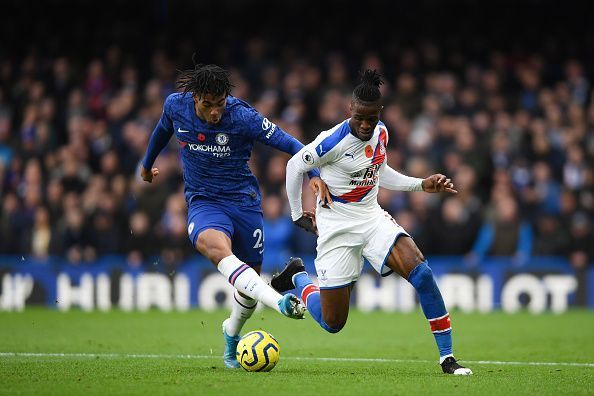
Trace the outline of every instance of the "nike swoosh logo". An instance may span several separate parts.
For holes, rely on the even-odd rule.
[[[264,249],[263,249],[259,251],[259,254],[262,254],[264,251]]]
[[[181,133],[186,133],[190,131],[188,130],[182,130],[182,129],[178,127],[178,132]]]

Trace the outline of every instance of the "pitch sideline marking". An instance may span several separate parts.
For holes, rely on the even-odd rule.
[[[39,357],[88,358],[115,358],[158,359],[219,359],[221,356],[209,355],[201,355],[179,354],[175,355],[159,354],[129,354],[107,353],[46,353],[24,352],[0,352],[0,358],[17,357]],[[372,358],[343,358],[321,357],[284,357],[284,359],[310,361],[362,362],[385,363],[431,363],[434,361],[426,360],[400,359]],[[501,365],[551,366],[594,367],[594,363],[562,362],[528,362],[506,361],[468,360],[459,360],[462,362],[470,364]]]

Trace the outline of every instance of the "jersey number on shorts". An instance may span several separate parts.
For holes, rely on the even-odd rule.
[[[260,249],[260,252],[258,253],[262,253],[264,249],[263,248],[263,243],[264,239],[263,237],[263,233],[261,229],[255,229],[253,233],[253,237],[256,238],[256,242],[253,247],[255,249]]]

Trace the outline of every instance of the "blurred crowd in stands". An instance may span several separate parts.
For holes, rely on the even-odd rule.
[[[244,56],[230,64],[220,63],[231,70],[235,86],[232,94],[251,103],[257,110],[304,143],[348,117],[350,94],[361,68],[379,69],[385,77],[382,119],[389,131],[388,163],[405,174],[422,178],[438,172],[452,177],[459,195],[391,192],[380,188],[379,202],[413,236],[425,255],[462,255],[469,265],[478,265],[485,256],[512,256],[520,266],[535,256],[564,256],[576,270],[594,262],[594,132],[593,69],[577,57],[549,59],[539,52],[519,54],[490,49],[481,60],[464,51],[450,52],[438,43],[420,40],[385,53],[369,50],[356,59],[340,49],[314,51],[298,47],[285,47],[280,55],[269,48],[267,37],[253,36],[238,43]],[[61,255],[74,264],[115,253],[126,255],[129,265],[142,266],[151,256],[171,265],[197,254],[188,240],[183,186],[175,138],[156,160],[161,173],[151,185],[140,180],[138,166],[167,95],[174,92],[178,70],[191,67],[192,47],[176,53],[159,48],[133,58],[115,42],[99,54],[87,58],[31,52],[18,57],[0,57],[0,253],[42,257]],[[315,239],[294,226],[290,219],[284,185],[288,155],[257,143],[250,166],[262,185],[266,251],[284,258],[299,252],[315,253]],[[306,206],[313,207],[314,197],[305,187]],[[203,63],[217,62],[219,58],[199,59]]]

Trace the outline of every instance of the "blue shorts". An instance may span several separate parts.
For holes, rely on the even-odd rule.
[[[191,243],[195,248],[198,235],[206,229],[214,229],[224,233],[232,240],[232,251],[240,260],[251,266],[256,266],[262,264],[264,247],[263,220],[263,215],[260,207],[240,207],[232,205],[227,205],[214,201],[196,199],[189,204],[188,211],[188,232]]]

